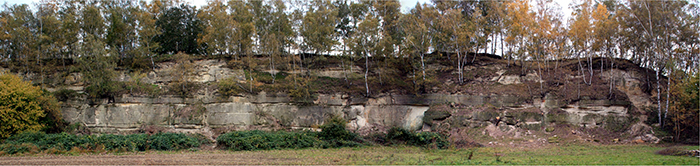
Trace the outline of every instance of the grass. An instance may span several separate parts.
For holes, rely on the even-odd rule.
[[[700,159],[696,157],[659,155],[654,152],[667,148],[653,145],[597,145],[576,144],[572,145],[551,146],[537,148],[509,147],[487,147],[468,149],[451,149],[443,150],[422,148],[410,146],[370,146],[321,149],[317,148],[274,150],[246,151],[210,150],[192,151],[187,150],[173,151],[152,151],[118,154],[114,155],[92,154],[83,154],[79,156],[57,156],[53,157],[39,156],[25,156],[10,163],[21,163],[25,164],[40,163],[49,163],[56,158],[69,158],[76,161],[86,160],[81,164],[92,163],[99,163],[103,160],[115,160],[112,158],[121,158],[110,164],[139,164],[146,158],[162,161],[177,160],[177,164],[254,164],[315,165],[319,164],[330,165],[378,165],[516,165],[645,165],[700,165]],[[684,146],[683,149],[697,149],[699,146]],[[472,151],[473,153],[471,160],[467,158]],[[91,161],[98,157],[100,161]],[[6,158],[0,157],[0,160],[14,158]]]
[[[460,149],[436,150],[405,146],[391,147],[374,147],[327,149],[309,149],[286,151],[268,151],[271,155],[290,156],[294,158],[299,158],[308,163],[288,163],[292,164],[357,164],[361,165],[370,164],[393,165],[397,164],[402,165],[485,165],[568,165],[579,164],[593,165],[658,165],[662,164],[681,165],[699,165],[700,161],[697,157],[677,156],[666,156],[653,153],[664,148],[645,145],[602,145],[598,146],[588,145],[571,145],[569,146],[553,146],[535,149],[527,149],[507,147],[490,147],[471,149]],[[475,151],[472,160],[468,160],[468,156],[471,151]],[[697,148],[690,145],[687,149]]]

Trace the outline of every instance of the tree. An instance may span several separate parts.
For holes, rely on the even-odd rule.
[[[677,75],[676,82],[673,87],[671,92],[671,100],[672,102],[669,114],[670,114],[669,125],[665,126],[672,131],[675,141],[681,141],[681,139],[697,139],[700,129],[699,123],[700,111],[700,79],[700,72],[690,77],[683,72],[677,70],[676,77]]]
[[[359,24],[358,28],[357,33],[351,38],[352,42],[350,46],[351,50],[357,54],[363,56],[365,60],[365,71],[364,76],[366,92],[366,96],[371,96],[368,79],[369,71],[369,58],[377,55],[378,52],[377,49],[379,38],[378,31],[379,33],[379,20],[371,15],[369,15]]]
[[[24,72],[29,73],[29,66],[32,65],[30,61],[31,59],[38,60],[36,57],[38,54],[37,46],[39,43],[36,26],[38,21],[27,4],[20,5],[6,6],[7,10],[3,11],[2,16],[5,23],[3,27],[4,32],[2,32],[5,39],[2,44],[4,55],[13,66],[24,68]]]
[[[344,0],[338,0],[333,3],[338,12],[335,29],[337,36],[337,40],[341,42],[342,51],[340,57],[347,57],[349,56],[347,52],[348,48],[349,38],[351,34],[356,30],[356,25],[352,24],[354,19],[358,19],[353,17],[351,7],[355,3]],[[345,64],[345,58],[341,58],[341,67],[343,71],[344,75],[344,81],[348,82],[347,74],[345,70],[346,65]]]
[[[155,37],[156,37],[162,33],[162,31],[156,27],[156,16],[158,12],[159,14],[160,6],[155,2],[150,4],[144,1],[141,1],[139,10],[136,12],[138,23],[136,28],[138,33],[138,41],[139,45],[136,49],[137,57],[146,57],[150,58],[152,68],[155,68],[154,55],[155,57],[154,51],[160,47],[158,43],[154,41]]]
[[[401,15],[400,10],[400,3],[396,0],[382,0],[376,1],[373,4],[374,11],[379,18],[381,27],[380,32],[382,36],[380,39],[379,55],[383,55],[388,58],[395,58],[395,47],[401,41],[402,37],[399,27],[399,19]]]
[[[195,64],[190,60],[192,60],[191,56],[182,52],[179,52],[173,56],[177,64],[174,69],[170,71],[170,75],[174,76],[173,77],[173,81],[169,87],[169,90],[173,92],[177,95],[184,98],[189,97],[193,94],[198,90],[199,86],[191,81],[196,72]]]
[[[213,1],[209,1],[207,6],[203,7],[198,17],[202,20],[204,27],[204,31],[202,41],[207,44],[207,51],[210,55],[214,55],[231,54],[232,48],[232,43],[234,39],[234,23],[232,17],[227,13],[228,9],[225,3],[220,0],[215,0]]]
[[[272,9],[270,12],[271,20],[271,24],[269,36],[267,42],[267,44],[271,48],[269,57],[270,61],[270,67],[273,72],[275,69],[276,64],[275,57],[281,57],[288,52],[284,49],[289,47],[293,37],[292,34],[293,34],[291,26],[289,17],[285,11],[287,8],[283,1],[279,0],[274,0],[271,4]],[[273,84],[276,77],[275,78],[273,74]]]
[[[521,64],[524,70],[524,64],[522,63],[525,59],[525,50],[527,41],[527,36],[529,33],[528,27],[533,27],[528,25],[529,24],[533,23],[532,18],[530,11],[530,6],[529,1],[525,0],[517,0],[510,2],[506,3],[506,9],[507,13],[505,21],[505,25],[511,25],[507,27],[507,35],[505,39],[506,43],[507,43],[508,51],[505,56],[510,59],[514,59],[516,58],[521,60]]]
[[[697,9],[685,1],[629,1],[621,10],[624,15],[621,16],[624,21],[622,26],[626,34],[622,37],[625,43],[623,52],[632,52],[632,60],[641,66],[651,68],[656,71],[656,85],[658,113],[658,118],[661,125],[664,125],[664,117],[668,116],[670,82],[667,82],[666,89],[666,106],[663,110],[661,76],[665,73],[672,73],[674,69],[672,63],[678,56],[677,52],[684,52],[682,51],[673,51],[677,48],[686,49],[685,45],[693,43],[677,42],[679,38],[684,38],[682,34],[690,34],[691,38],[694,30],[687,27],[692,27],[693,16],[684,10],[691,9]],[[662,111],[664,116],[662,118]],[[686,30],[691,32],[685,32]]]
[[[306,49],[303,50],[313,50],[314,54],[317,54],[330,51],[332,47],[339,43],[335,40],[334,40],[337,11],[329,0],[313,0],[310,4],[309,9],[303,18],[303,23],[301,29],[301,34],[303,38],[303,42]]]
[[[81,29],[83,33],[83,36],[91,35],[101,40],[104,38],[105,28],[104,19],[100,10],[102,10],[97,6],[92,4],[90,5],[85,6],[81,12],[81,16],[80,20],[81,24]]]
[[[158,52],[162,54],[173,54],[179,52],[184,52],[188,54],[198,54],[203,53],[204,46],[197,42],[197,38],[204,31],[201,20],[197,16],[198,10],[194,7],[184,4],[180,4],[180,6],[176,6],[170,7],[162,11],[156,22],[156,28],[161,29],[161,34],[156,36],[154,40],[159,43],[161,47]]]
[[[55,64],[46,64],[46,59],[52,59],[59,58],[61,44],[60,39],[60,30],[61,22],[58,18],[57,11],[58,13],[58,3],[45,1],[38,4],[37,5],[38,10],[37,10],[36,14],[38,22],[37,36],[38,44],[36,49],[38,52],[36,56],[37,61],[35,66],[39,68],[41,75],[41,86],[43,86],[45,82],[45,71],[47,65],[57,65]]]
[[[275,79],[274,72],[276,64],[275,63],[275,59],[279,59],[281,55],[285,52],[284,48],[290,42],[292,31],[289,20],[285,12],[286,6],[283,1],[278,0],[265,3],[261,1],[253,1],[251,5],[255,15],[255,25],[257,34],[256,38],[259,44],[257,44],[259,53],[268,55],[270,71],[273,79],[272,82],[274,85]]]
[[[403,31],[407,34],[403,42],[405,44],[411,55],[417,55],[420,60],[420,66],[422,74],[422,78],[423,82],[426,78],[425,56],[433,45],[431,40],[433,36],[431,32],[431,24],[435,18],[436,12],[434,8],[425,4],[418,4],[406,15],[402,17],[401,24]]]
[[[228,5],[231,15],[233,19],[234,36],[232,39],[232,50],[236,51],[235,54],[244,55],[248,55],[252,54],[253,39],[252,38],[255,33],[255,28],[253,18],[253,14],[250,9],[251,8],[249,4],[242,1],[228,1]]]
[[[78,6],[76,2],[69,1],[65,1],[61,4],[61,8],[59,12],[59,20],[61,21],[60,34],[59,40],[61,48],[60,52],[62,64],[65,69],[66,63],[65,59],[76,57],[75,53],[77,50],[74,46],[79,40],[78,36],[80,32],[80,18]]]
[[[115,57],[107,55],[109,53],[105,48],[105,43],[100,40],[95,36],[91,34],[87,34],[82,43],[80,43],[78,53],[80,56],[77,60],[77,64],[82,74],[83,79],[88,85],[86,88],[89,98],[94,99],[108,98],[113,102],[117,90],[113,78],[117,76],[114,70],[116,64],[113,59]]]
[[[18,76],[10,74],[0,74],[0,140],[15,134],[26,131],[36,131],[49,129],[62,123],[62,119],[58,103],[55,98],[38,87],[31,85],[31,82],[24,81]]]
[[[103,2],[106,7],[106,12],[108,24],[105,42],[109,47],[111,49],[116,51],[119,57],[120,62],[123,63],[128,58],[133,58],[137,41],[137,30],[136,32],[138,16],[139,11],[136,6],[129,1],[112,0]]]

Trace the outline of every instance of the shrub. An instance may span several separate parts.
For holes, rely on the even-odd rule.
[[[244,91],[239,84],[240,83],[237,83],[233,77],[229,77],[231,78],[226,78],[221,80],[217,82],[218,90],[222,97],[228,98],[229,97],[244,92]]]
[[[345,124],[346,124],[345,120],[341,118],[336,116],[329,119],[325,124],[321,126],[322,131],[318,134],[318,137],[323,140],[355,140],[358,136],[354,133],[352,133],[345,128]]]
[[[36,145],[28,143],[25,143],[21,144],[4,144],[0,145],[0,155],[7,154],[18,154],[27,153],[34,154],[39,152],[39,148]]]
[[[7,144],[12,144],[31,143],[35,143],[45,139],[45,138],[47,134],[46,134],[42,132],[31,131],[27,131],[29,132],[24,132],[17,134],[14,135],[6,139],[4,143]]]
[[[183,98],[191,97],[199,90],[200,86],[200,84],[195,82],[174,82],[170,84],[168,89],[171,93],[172,94],[179,96]]]
[[[329,147],[353,147],[362,146],[356,134],[351,132],[345,128],[346,121],[340,117],[334,116],[328,120],[325,124],[321,126],[322,131],[318,134],[318,138],[325,141]]]
[[[25,132],[13,136],[5,140],[4,144],[0,145],[0,153],[12,154],[28,152],[35,153],[43,150],[52,153],[71,151],[75,149],[82,150],[89,150],[98,151],[103,149],[110,151],[143,151],[151,149],[156,150],[177,150],[198,147],[201,145],[201,140],[197,138],[184,134],[172,133],[160,133],[150,136],[146,134],[118,135],[108,134],[100,136],[89,135],[79,136],[67,133],[53,134],[46,134],[42,132]]]
[[[688,150],[686,150],[680,147],[669,147],[655,152],[656,154],[663,155],[664,155],[683,156],[688,155]]]
[[[423,132],[417,133],[406,130],[401,128],[393,127],[388,131],[387,136],[387,140],[391,143],[397,143],[423,147],[430,148],[434,148],[443,149],[448,147],[449,143],[444,136],[438,133],[430,132]]]
[[[47,92],[42,90],[38,87],[32,86],[30,82],[24,81],[18,76],[10,74],[2,74],[0,77],[0,115],[4,115],[0,119],[0,139],[6,138],[12,135],[25,131],[54,130],[61,127],[63,123],[58,103],[54,97]]]
[[[149,148],[149,138],[147,134],[120,135],[106,134],[108,135],[103,135],[97,138],[94,142],[95,145],[102,145],[105,150],[128,151],[143,151]]]
[[[236,131],[227,133],[222,135],[217,138],[217,143],[229,149],[238,151],[243,150],[259,150],[282,149],[292,148],[295,149],[311,147],[322,147],[323,142],[313,136],[314,134],[307,132],[286,132],[282,131],[276,132],[265,132],[257,130],[251,131]]]
[[[55,97],[58,101],[66,101],[72,99],[73,99],[79,96],[79,95],[75,90],[67,89],[62,89],[58,90],[53,93]]]
[[[172,150],[185,149],[194,147],[198,147],[202,144],[197,138],[191,137],[184,134],[174,133],[157,133],[159,134],[152,135],[149,139],[151,149],[160,150]]]

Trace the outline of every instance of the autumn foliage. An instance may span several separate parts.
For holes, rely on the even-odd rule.
[[[14,134],[26,131],[50,130],[56,126],[56,121],[62,119],[57,101],[53,96],[49,95],[38,87],[32,86],[30,82],[23,81],[19,76],[8,74],[2,74],[0,77],[0,138],[6,138]]]
[[[691,79],[684,79],[680,81],[672,87],[671,96],[671,104],[669,110],[669,121],[666,125],[673,133],[675,141],[685,141],[685,139],[693,139],[697,142],[700,129],[699,122],[700,112],[700,91],[699,87],[700,81],[700,74],[696,74],[695,76],[689,77]]]

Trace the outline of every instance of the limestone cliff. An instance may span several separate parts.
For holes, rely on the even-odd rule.
[[[100,102],[88,102],[84,96],[70,99],[62,103],[64,119],[69,122],[83,124],[95,132],[108,133],[131,132],[145,126],[158,126],[184,132],[209,132],[216,128],[251,129],[307,128],[316,129],[330,116],[344,117],[348,121],[347,128],[361,132],[381,131],[394,126],[414,130],[434,131],[441,130],[448,132],[455,128],[477,128],[500,127],[500,132],[523,131],[539,131],[562,124],[588,128],[603,128],[620,132],[629,131],[631,137],[647,134],[650,128],[642,123],[646,118],[638,109],[652,106],[650,92],[645,92],[646,77],[642,70],[606,69],[599,73],[604,86],[610,85],[623,96],[611,99],[583,97],[572,101],[565,96],[581,92],[563,85],[543,85],[543,78],[535,68],[519,73],[512,73],[512,66],[497,63],[468,65],[466,72],[475,73],[468,84],[457,85],[453,79],[440,80],[443,85],[425,94],[394,93],[387,91],[367,97],[340,92],[315,94],[312,103],[297,103],[285,92],[275,92],[243,93],[226,98],[218,94],[215,83],[226,78],[233,78],[241,83],[247,80],[244,70],[227,68],[226,62],[219,60],[199,60],[194,62],[196,71],[191,80],[204,85],[193,96],[185,97],[170,95],[149,96],[145,95],[125,94],[110,101],[105,99]],[[158,63],[156,69],[146,74],[140,81],[163,88],[172,82],[175,74],[172,62]],[[331,67],[309,71],[313,77],[345,78],[348,74],[357,76],[362,69],[354,66],[354,70]],[[79,73],[70,73],[65,80],[65,86],[55,87],[50,90],[62,88],[75,90],[80,93],[84,90]],[[533,93],[533,89],[542,88],[533,86],[562,86],[563,90],[536,95],[518,95]],[[131,81],[133,76],[123,70],[117,81]],[[575,74],[567,73],[558,76],[565,77],[560,84],[566,84],[566,78],[581,77]],[[437,72],[443,66],[432,66]],[[567,70],[564,65],[561,70]]]

